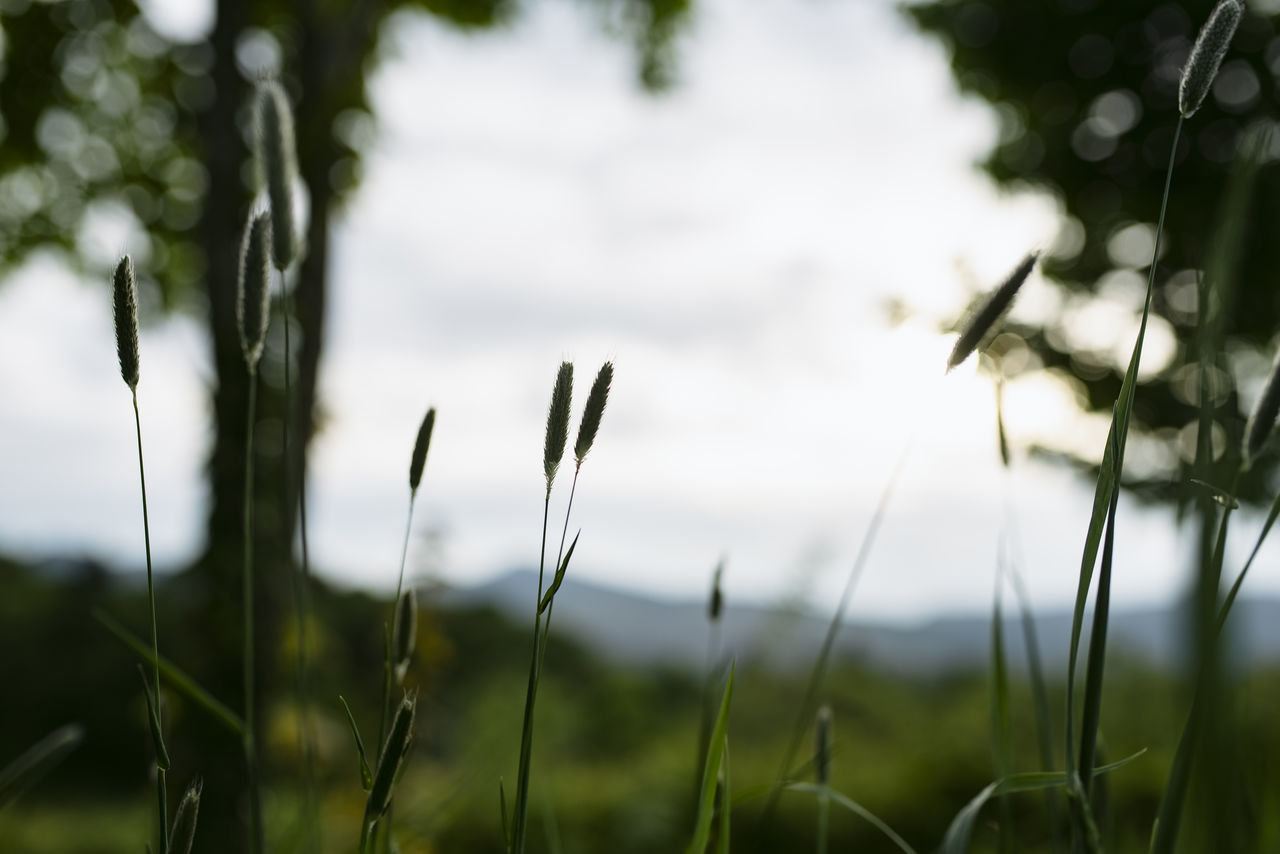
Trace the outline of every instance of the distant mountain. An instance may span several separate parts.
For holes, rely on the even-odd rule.
[[[603,657],[626,663],[700,666],[707,654],[708,634],[704,603],[650,597],[588,582],[567,579],[555,599],[555,632],[572,635]],[[868,622],[861,618],[844,624],[836,642],[837,652],[890,672],[924,676],[986,668],[990,653],[991,618],[969,615],[939,618],[912,625]],[[831,615],[729,603],[724,612],[721,641],[723,651],[744,660],[762,660],[783,668],[807,666],[822,643]],[[1190,632],[1174,608],[1114,610],[1109,625],[1109,653],[1113,660],[1127,659],[1162,668],[1175,667],[1185,654]],[[1240,600],[1232,613],[1233,651],[1241,665],[1249,667],[1280,660],[1280,600]],[[437,606],[448,608],[487,604],[516,620],[529,619],[536,588],[536,571],[516,570],[474,587],[445,589],[431,596]],[[1045,667],[1058,673],[1065,670],[1072,615],[1060,612],[1035,615],[1035,629]],[[1026,667],[1021,620],[1006,604],[1005,631],[1007,654],[1012,667]]]

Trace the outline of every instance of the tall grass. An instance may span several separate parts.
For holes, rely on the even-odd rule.
[[[1069,641],[1061,756],[1056,758],[1047,688],[1030,603],[1010,546],[1015,519],[1008,511],[997,550],[997,578],[992,601],[989,729],[995,778],[954,815],[939,845],[943,854],[967,851],[990,802],[999,815],[996,842],[1002,852],[1018,851],[1013,797],[1026,792],[1044,792],[1055,852],[1069,835],[1072,851],[1101,851],[1105,835],[1100,778],[1136,760],[1141,753],[1104,763],[1100,747],[1119,503],[1128,440],[1182,126],[1194,116],[1209,90],[1244,9],[1238,0],[1222,0],[1212,13],[1186,64],[1180,87],[1179,114],[1165,175],[1142,313],[1104,444],[1078,575]],[[237,323],[249,383],[245,432],[243,523],[243,711],[237,713],[160,655],[139,405],[137,305],[132,265],[127,255],[114,272],[113,293],[119,367],[133,398],[141,490],[151,639],[148,645],[106,616],[98,618],[149,666],[142,678],[155,763],[158,854],[189,854],[203,786],[197,780],[187,788],[170,823],[166,774],[172,766],[165,741],[162,679],[240,738],[246,765],[250,827],[249,852],[265,852],[255,627],[254,474],[258,371],[269,321],[272,269],[278,273],[284,329],[285,420],[283,505],[297,492],[302,560],[293,593],[298,635],[296,674],[308,846],[318,846],[311,785],[315,774],[307,685],[308,560],[304,466],[291,469],[290,300],[284,275],[299,255],[292,195],[296,166],[289,102],[277,83],[265,82],[256,93],[257,152],[270,205],[250,213],[245,225],[238,277]],[[721,688],[722,563],[716,568],[708,610],[708,647],[696,755],[697,781],[687,854],[731,851],[735,805],[764,794],[766,822],[784,793],[801,793],[815,798],[814,851],[831,851],[833,805],[872,825],[895,850],[916,854],[903,835],[832,784],[834,710],[821,697],[836,639],[908,455],[904,452],[882,492],[808,675],[777,775],[745,793],[729,773],[730,716],[737,666],[730,663]],[[574,366],[566,360],[557,372],[547,413],[542,462],[544,501],[529,665],[522,713],[513,804],[500,782],[500,829],[508,854],[524,854],[528,847],[537,701],[555,606],[580,537],[567,538],[581,469],[597,438],[613,381],[613,363],[602,364],[585,399],[573,448],[574,464],[558,546],[547,574],[552,491],[569,445]],[[392,832],[396,792],[412,751],[419,700],[404,684],[417,641],[418,593],[404,578],[416,502],[437,413],[430,408],[421,422],[410,458],[408,507],[396,587],[384,633],[384,658],[376,740],[368,750],[351,708],[340,698],[353,738],[364,801],[357,838],[360,854],[396,850]],[[1223,598],[1221,584],[1236,482],[1206,486],[1197,594],[1198,616],[1192,702],[1152,829],[1152,854],[1170,854],[1177,849],[1180,822],[1205,735],[1224,725],[1219,639],[1243,582],[1280,513],[1278,496],[1246,562]],[[1212,459],[1210,369],[1221,348],[1221,325],[1244,225],[1241,218],[1263,143],[1253,140],[1230,197],[1222,239],[1202,287],[1199,349],[1201,402],[1197,474],[1207,484]],[[1003,599],[1006,583],[1016,594],[1027,655],[1036,729],[1036,770],[1018,770]],[[1029,252],[964,322],[947,362],[948,372],[982,349],[1038,263],[1038,252]],[[1269,446],[1280,412],[1280,357],[1245,429],[1237,479]],[[32,775],[76,742],[74,731],[64,731],[0,774],[0,805]],[[1008,471],[1012,457],[997,386],[997,422],[1001,463]],[[550,794],[542,798],[551,848],[560,846]],[[812,761],[796,767],[801,745],[812,728]],[[1083,649],[1092,590],[1092,623]],[[811,769],[813,783],[799,781]]]

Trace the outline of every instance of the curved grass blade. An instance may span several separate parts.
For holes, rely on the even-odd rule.
[[[717,847],[717,854],[730,854],[731,816],[732,805],[731,800],[729,760],[729,750],[726,738],[722,766],[722,783],[718,788],[717,807],[719,814],[719,821]]]
[[[240,717],[215,698],[176,665],[163,657],[156,659],[151,649],[134,635],[104,612],[94,609],[93,618],[148,664],[159,667],[160,672],[178,692],[202,708],[237,736],[243,735],[244,725]]]
[[[361,781],[363,790],[367,792],[372,788],[373,776],[367,758],[366,750],[353,715],[345,698],[339,695],[339,699],[344,708],[359,756]]]
[[[1118,486],[1111,491],[1106,522],[1106,532],[1095,600],[1093,625],[1090,636],[1081,722],[1080,752],[1077,777],[1082,795],[1087,796],[1090,788],[1097,744],[1106,654],[1106,643],[1109,615],[1110,592],[1114,551],[1114,540],[1119,491]],[[1113,446],[1113,464],[1116,471],[1120,471],[1119,446]],[[1119,421],[1118,409],[1113,423]]]
[[[1021,772],[991,783],[981,790],[954,818],[945,835],[938,854],[963,854],[967,852],[977,818],[983,807],[994,797],[1068,785],[1069,777],[1065,772]],[[1146,752],[1145,748],[1127,757],[1095,769],[1092,776],[1098,776],[1118,769],[1136,760]]]
[[[546,591],[538,607],[538,614],[543,614],[551,604],[555,594],[559,590],[565,576],[566,571],[580,535],[580,530],[570,545],[560,565],[555,574],[553,581]]]
[[[837,804],[868,822],[878,830],[905,854],[918,854],[915,850],[885,822],[869,810],[854,800],[829,787],[808,783],[793,783],[786,786],[786,790],[813,794],[820,797],[824,794]]]
[[[1180,116],[1176,125],[1166,173],[1141,319],[1130,360],[1122,382],[1099,471],[1092,510],[1083,550],[1069,646],[1066,694],[1066,758],[1068,774],[1075,773],[1074,695],[1076,670],[1085,609],[1105,522],[1113,491],[1119,487],[1138,370],[1152,303],[1157,262],[1160,252],[1169,194],[1183,120]]]
[[[46,773],[62,761],[84,739],[84,730],[79,724],[69,724],[58,728],[32,746],[0,771],[0,810],[15,799]]]
[[[725,689],[723,694],[705,763],[693,836],[685,854],[704,854],[710,838],[716,789],[716,783],[722,759],[727,748],[727,730],[734,678],[735,665],[731,665]]]

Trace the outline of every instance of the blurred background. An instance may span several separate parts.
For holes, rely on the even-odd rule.
[[[795,694],[884,487],[900,460],[904,470],[852,603],[834,695],[846,785],[921,848],[935,844],[950,816],[991,776],[985,675],[998,542],[1009,540],[1037,611],[1048,662],[1060,674],[1096,465],[1138,323],[1176,111],[1178,73],[1210,2],[946,0],[361,0],[357,2],[7,1],[0,4],[0,510],[5,692],[30,699],[0,712],[0,760],[69,719],[87,726],[87,743],[39,790],[0,817],[0,851],[136,851],[146,835],[147,739],[131,661],[87,614],[102,605],[140,631],[143,555],[131,405],[115,364],[108,272],[126,251],[139,271],[142,326],[140,399],[161,607],[161,647],[234,707],[239,703],[239,563],[246,381],[233,314],[239,231],[255,201],[248,102],[254,80],[279,75],[296,108],[306,256],[288,275],[298,305],[292,328],[316,598],[322,769],[340,827],[357,827],[360,795],[336,693],[373,716],[386,603],[394,588],[407,505],[406,472],[416,426],[429,405],[440,412],[409,542],[408,575],[430,606],[414,673],[432,722],[418,750],[404,850],[499,850],[496,778],[512,776],[540,517],[542,425],[558,362],[576,362],[579,402],[601,361],[617,367],[611,402],[576,495],[571,526],[582,529],[551,660],[544,826],[559,828],[565,851],[671,850],[688,817],[707,639],[703,608],[713,566],[727,556],[724,647],[755,669],[739,703],[744,786],[772,775],[794,712],[750,699]],[[1197,437],[1196,276],[1214,246],[1215,215],[1245,129],[1274,120],[1280,55],[1272,2],[1252,2],[1205,108],[1184,128],[1137,400],[1117,545],[1118,692],[1177,695],[1178,605],[1190,578],[1196,531],[1180,526]],[[1256,183],[1224,352],[1215,355],[1214,461],[1224,482],[1274,351],[1279,319],[1275,153],[1268,148]],[[261,630],[279,654],[259,664],[264,685],[292,665],[286,580],[298,502],[281,494],[284,354],[278,317],[265,356],[257,442]],[[240,772],[233,742],[172,697],[181,768],[206,777],[207,851],[235,849]],[[1140,725],[1116,713],[1108,731],[1120,756],[1151,745],[1152,757],[1116,785],[1115,838],[1140,840],[1179,716]],[[1044,258],[986,356],[942,377],[956,319],[1033,248]],[[1262,550],[1238,644],[1260,695],[1276,689],[1266,670],[1280,654],[1274,545]],[[281,847],[295,815],[295,707],[283,686],[261,700],[280,732],[268,746]],[[1228,567],[1240,566],[1277,484],[1271,460],[1246,478]],[[799,798],[776,838],[757,833],[752,850],[781,850],[811,826]],[[997,380],[1013,465],[1001,467],[996,426]],[[1039,801],[1028,806],[1027,851],[1044,841]],[[874,851],[880,843],[852,819],[835,829]],[[617,764],[642,756],[642,771],[618,781]]]

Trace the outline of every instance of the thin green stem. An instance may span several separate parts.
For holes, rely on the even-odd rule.
[[[789,780],[792,764],[799,749],[808,725],[816,711],[817,698],[826,674],[827,665],[852,595],[861,576],[898,481],[908,459],[914,442],[914,433],[908,440],[882,492],[864,535],[817,657],[811,670],[789,744],[783,757],[763,813],[763,820],[767,823],[771,818],[783,788]]]
[[[528,795],[534,722],[534,709],[541,667],[543,634],[539,607],[542,598],[545,570],[545,550],[549,513],[551,484],[548,480],[545,499],[540,552],[538,594],[535,600],[535,619],[533,631],[533,649],[522,723],[522,732],[512,830],[511,851],[515,854],[523,854],[527,830]]]
[[[829,826],[829,797],[826,786],[820,784],[822,791],[818,796],[817,813],[817,829],[816,854],[827,854],[828,848]]]
[[[257,390],[257,367],[250,367],[248,406],[246,423],[244,508],[243,527],[244,552],[243,575],[244,647],[243,674],[245,707],[243,744],[249,788],[251,833],[250,850],[255,854],[261,853],[264,844],[255,737],[255,723],[254,666],[255,662],[254,633],[253,516],[254,480],[254,458],[253,443],[256,414]]]
[[[153,689],[157,720],[162,721],[162,710],[160,688],[157,615],[149,525],[149,516],[145,480],[145,471],[138,399],[135,386],[132,391],[138,454],[144,530],[148,598],[151,624],[153,661]],[[169,845],[167,814],[167,792],[165,782],[165,769],[160,767],[160,760],[157,756],[157,799],[159,826],[160,854],[167,854]]]
[[[392,603],[393,612],[391,638],[396,638],[400,630],[399,621],[399,604],[403,591],[403,581],[412,526],[413,514],[416,496],[416,489],[411,489],[395,598]],[[384,662],[383,701],[379,734],[380,751],[390,714],[392,670],[392,645],[389,641],[385,646]],[[393,803],[388,809],[379,834],[382,852],[390,852]]]
[[[289,575],[296,625],[295,692],[299,715],[298,744],[303,766],[303,830],[313,848],[318,846],[314,783],[314,752],[312,746],[313,731],[310,718],[310,697],[308,679],[308,603],[307,572],[293,561],[293,540],[289,534],[290,526],[286,524],[285,552],[289,563]],[[283,488],[281,497],[285,520],[292,518],[292,503],[295,492],[294,475],[301,467],[295,468],[291,448],[295,402],[292,390],[292,351],[290,340],[292,300],[286,284],[285,271],[279,267],[280,299],[283,330],[283,370],[285,410],[282,420],[282,456]],[[304,543],[303,550],[305,556],[305,520],[300,524],[300,535]]]
[[[563,559],[568,525],[576,489],[576,485],[580,468],[580,464],[575,470],[563,525],[562,536],[554,568],[558,571]],[[552,615],[554,608],[554,597],[547,605],[546,618],[543,625],[543,639],[541,653],[538,662],[539,678],[548,646],[548,641]]]

